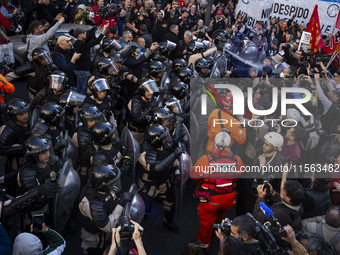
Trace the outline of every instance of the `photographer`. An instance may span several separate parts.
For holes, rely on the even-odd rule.
[[[132,238],[135,244],[137,249],[138,255],[146,255],[146,252],[143,245],[141,233],[144,229],[136,222],[135,222],[131,220],[130,221],[134,226],[134,231],[132,235]],[[113,228],[112,231],[112,242],[108,255],[113,255],[117,254],[118,250],[121,246],[121,238],[120,236],[121,226],[117,227],[119,228]],[[126,248],[128,247],[123,247]]]
[[[227,234],[231,234],[229,235],[238,239],[243,243],[246,248],[247,252],[248,255],[256,255],[258,254],[258,250],[259,242],[253,237],[255,234],[255,228],[256,226],[254,221],[249,217],[245,215],[242,215],[237,217],[232,221],[228,222],[230,223],[231,222],[230,229],[230,233],[224,233],[225,229],[219,229],[215,231],[217,237],[219,238],[220,242],[220,246],[224,246],[223,245],[227,238]],[[222,225],[229,221],[228,217],[222,221]]]
[[[290,225],[288,225],[284,227],[285,232],[286,230],[287,236],[288,237],[282,237],[282,241],[283,240],[289,243],[292,249],[293,254],[296,255],[307,255],[309,254],[302,244],[298,241],[297,241],[295,237],[295,233],[293,229]]]
[[[268,183],[260,185],[258,185],[257,189],[258,197],[255,204],[254,209],[253,216],[262,224],[268,220],[268,219],[261,209],[259,205],[260,201],[265,203],[266,190],[269,189],[270,197],[270,201],[275,203],[269,207],[282,226],[285,226],[289,224],[294,227],[298,226],[300,222],[300,218],[303,212],[302,201],[304,197],[304,191],[302,186],[299,182],[295,181],[286,180],[287,172],[283,172],[281,184],[281,190],[280,194],[274,191],[272,186]],[[264,185],[268,185],[267,189]]]

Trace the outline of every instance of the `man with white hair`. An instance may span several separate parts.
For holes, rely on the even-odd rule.
[[[198,207],[199,223],[199,228],[197,236],[197,240],[209,246],[213,230],[213,224],[216,222],[221,222],[224,212],[236,205],[237,196],[236,195],[236,177],[241,174],[241,170],[245,166],[240,158],[232,153],[230,149],[231,137],[227,132],[223,131],[215,135],[214,144],[214,152],[203,156],[198,160],[192,169],[191,176],[197,180],[197,189],[194,194],[199,203]],[[205,171],[197,171],[197,169],[205,169]]]
[[[193,36],[191,32],[189,31],[185,31],[184,35],[184,39],[179,41],[177,44],[177,46],[174,52],[174,57],[177,58],[183,58],[183,57],[187,52],[187,48],[190,43],[193,39]]]
[[[121,46],[118,53],[122,55],[120,56],[123,58],[125,57],[125,53],[129,50],[130,46],[130,43],[133,39],[132,33],[129,31],[124,31],[122,35],[122,37],[119,42],[119,43]]]

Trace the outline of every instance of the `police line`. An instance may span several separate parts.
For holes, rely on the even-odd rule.
[[[247,13],[249,17],[247,25],[250,29],[255,25],[257,21],[263,21],[266,28],[270,23],[270,19],[274,17],[278,19],[283,19],[287,21],[295,15],[294,21],[307,25],[310,19],[316,4],[318,5],[318,10],[322,34],[326,34],[331,33],[335,23],[340,5],[340,0],[312,0],[314,1],[306,0],[240,0],[236,9],[236,13]]]

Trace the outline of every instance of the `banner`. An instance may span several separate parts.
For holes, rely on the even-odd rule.
[[[266,28],[270,23],[270,19],[273,17],[287,21],[295,14],[296,16],[294,20],[299,23],[303,22],[306,26],[312,16],[313,10],[316,4],[318,5],[319,16],[322,34],[326,35],[331,33],[336,21],[340,6],[340,0],[265,0],[239,0],[236,10],[236,13],[246,13],[250,16],[247,25],[251,29],[256,23],[256,21],[263,21]]]

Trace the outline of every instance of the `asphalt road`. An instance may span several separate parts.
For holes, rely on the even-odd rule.
[[[181,233],[177,234],[171,232],[162,225],[163,211],[162,204],[156,201],[154,201],[152,210],[149,216],[145,217],[141,224],[144,229],[143,240],[147,254],[152,255],[160,255],[158,254],[169,255],[180,254],[180,251],[191,242],[195,240],[199,224],[199,218],[197,214],[197,202],[193,197],[193,191],[195,190],[196,182],[190,178],[187,183],[181,208],[175,217],[175,222],[179,227]],[[81,245],[80,230],[71,233],[67,228],[62,234],[66,241],[66,249],[64,253],[66,255],[82,254]],[[16,89],[14,93],[6,96],[7,101],[11,98],[21,98],[28,102],[28,92],[24,81],[13,82]],[[218,239],[214,236],[211,245],[211,249],[209,254],[217,254],[218,248]],[[232,219],[235,215],[234,210],[230,209],[225,215]]]

